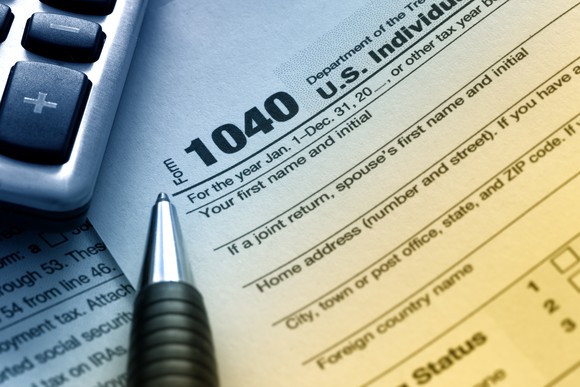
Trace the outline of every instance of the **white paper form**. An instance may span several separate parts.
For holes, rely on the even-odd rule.
[[[150,7],[96,193],[91,219],[132,283],[138,278],[150,208],[160,190],[168,193],[177,207],[197,282],[206,300],[217,349],[220,377],[224,386],[337,386],[368,385],[403,386],[497,385],[522,386],[578,385],[579,346],[578,333],[580,207],[578,203],[580,66],[578,44],[580,9],[577,1],[465,0],[380,2],[311,2],[235,4],[223,1],[206,4],[172,1]]]
[[[116,264],[102,241],[86,221],[82,226],[62,233],[37,232],[17,227],[1,227],[0,232],[0,386],[37,387],[78,386],[97,387],[126,386],[126,362],[128,350],[128,339],[132,317],[132,304],[135,291]]]

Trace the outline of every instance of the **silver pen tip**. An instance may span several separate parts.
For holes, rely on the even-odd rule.
[[[141,288],[153,283],[164,282],[184,282],[193,285],[193,278],[189,264],[183,250],[181,238],[181,234],[176,211],[169,199],[168,195],[164,193],[160,193],[152,209],[151,217],[144,262],[141,278]]]
[[[166,193],[161,192],[163,193],[159,193],[156,203],[158,203],[162,201],[166,201],[170,202],[169,197]]]

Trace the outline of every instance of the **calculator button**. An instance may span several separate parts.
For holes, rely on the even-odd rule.
[[[9,6],[0,3],[0,42],[3,42],[6,38],[14,17]]]
[[[84,14],[107,15],[112,12],[115,5],[116,0],[40,0],[41,2],[62,10]]]
[[[0,153],[16,159],[43,164],[63,164],[68,160],[81,117],[92,85],[86,75],[78,71],[51,64],[34,62],[19,62],[12,67],[6,87],[0,103]]]
[[[47,13],[35,13],[27,22],[22,41],[22,46],[32,52],[48,57],[67,61],[82,62],[95,62],[100,56],[105,37],[100,25],[91,21],[69,16]]]

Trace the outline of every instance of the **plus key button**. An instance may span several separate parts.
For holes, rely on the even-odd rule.
[[[18,62],[11,70],[0,104],[0,154],[23,161],[44,164],[63,164],[69,159],[79,125],[89,94],[91,83],[83,72],[52,64],[33,62]]]

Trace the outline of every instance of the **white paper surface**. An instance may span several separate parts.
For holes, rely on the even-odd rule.
[[[575,1],[532,2],[509,0],[403,2],[296,2],[281,4],[263,1],[243,4],[220,1],[211,4],[180,1],[151,4],[101,174],[90,217],[130,280],[136,284],[140,269],[150,208],[160,190],[169,193],[178,210],[196,279],[210,313],[222,386],[481,385],[493,382],[511,386],[578,385],[578,355],[580,223],[578,199],[580,65],[577,40],[580,9]]]

